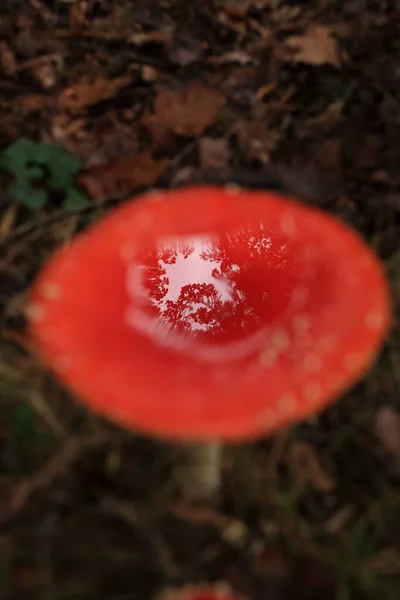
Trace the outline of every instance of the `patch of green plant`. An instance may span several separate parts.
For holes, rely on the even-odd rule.
[[[353,92],[354,90],[352,85],[348,81],[336,76],[322,76],[318,78],[317,87],[318,94],[322,97],[329,103],[340,100],[347,101]]]
[[[62,205],[66,210],[78,208],[86,204],[87,198],[75,187],[75,175],[80,170],[81,164],[79,158],[68,152],[58,144],[43,142],[36,142],[23,137],[10,144],[0,155],[0,169],[12,175],[13,181],[6,193],[10,199],[15,199],[25,206],[33,210],[44,206],[49,202],[51,192],[61,192],[64,198]]]
[[[28,404],[22,403],[17,405],[13,415],[11,426],[13,435],[12,438],[14,443],[18,446],[33,444],[39,444],[40,447],[45,448],[52,448],[56,442],[56,439],[53,433],[47,430],[43,431],[39,426],[36,412]]]

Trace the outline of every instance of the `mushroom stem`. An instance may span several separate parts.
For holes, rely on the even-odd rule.
[[[220,486],[221,476],[222,448],[222,444],[218,442],[195,442],[185,445],[185,454],[184,463],[180,471],[180,487],[182,492],[185,497],[191,500],[206,500],[215,496]]]

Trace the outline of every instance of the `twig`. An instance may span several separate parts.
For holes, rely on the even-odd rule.
[[[61,447],[35,475],[18,484],[11,499],[10,506],[10,512],[12,516],[20,511],[27,503],[33,494],[50,486],[56,479],[69,470],[72,466],[87,450],[95,448],[103,444],[108,437],[102,432],[95,434],[72,438],[64,443]]]
[[[158,559],[162,568],[169,577],[173,578],[177,576],[179,571],[172,558],[170,550],[167,544],[159,532],[154,528],[149,532],[142,514],[138,514],[131,502],[121,501],[111,496],[106,496],[102,498],[101,505],[105,511],[123,520],[129,527],[143,536],[152,548]]]
[[[24,238],[41,229],[57,223],[90,213],[95,210],[115,205],[132,196],[133,192],[130,194],[125,192],[123,195],[106,198],[100,200],[95,203],[91,203],[81,207],[67,211],[64,209],[59,210],[44,218],[37,221],[25,224],[18,227],[8,235],[0,237],[0,247],[14,241]]]

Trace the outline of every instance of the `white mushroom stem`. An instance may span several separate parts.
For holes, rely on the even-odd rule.
[[[183,464],[180,470],[180,484],[181,490],[185,497],[191,500],[205,500],[210,499],[216,495],[219,489],[221,480],[222,444],[217,442],[209,442],[205,443],[197,442],[186,444],[184,449],[185,455]]]

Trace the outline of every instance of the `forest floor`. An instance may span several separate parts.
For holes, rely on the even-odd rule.
[[[380,255],[391,281],[396,306],[400,288],[400,3],[393,0],[318,0],[312,3],[276,0],[2,0],[0,12],[0,600],[151,600],[163,587],[203,580],[225,580],[251,600],[398,600],[400,596],[400,332],[396,322],[378,362],[363,382],[315,420],[269,440],[225,449],[222,498],[219,506],[195,507],[177,501],[171,480],[176,458],[174,448],[121,430],[89,415],[54,380],[36,358],[26,338],[23,308],[32,278],[53,250],[122,199],[158,185],[170,187],[201,181],[235,182],[252,187],[276,187],[341,217],[359,231]]]

